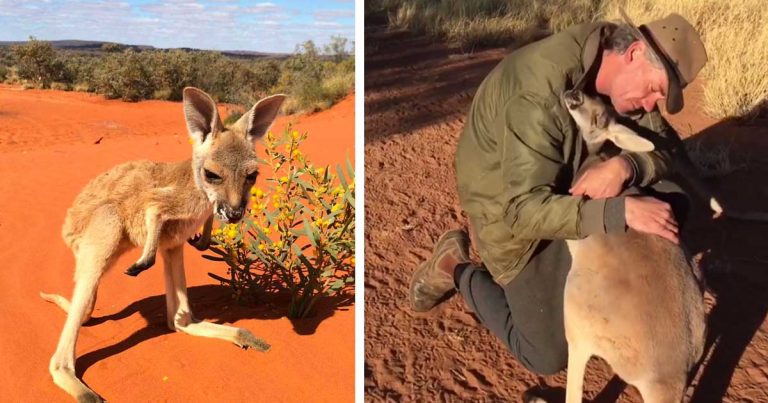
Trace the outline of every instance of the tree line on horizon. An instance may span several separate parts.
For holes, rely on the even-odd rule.
[[[103,43],[100,54],[79,54],[54,48],[51,43],[30,37],[28,42],[0,50],[0,82],[22,85],[26,88],[53,89],[99,93],[107,98],[134,101],[153,99],[181,101],[183,87],[193,86],[206,90],[216,101],[247,106],[268,95],[275,93],[285,93],[290,96],[284,108],[287,113],[322,110],[329,107],[354,89],[354,56],[348,48],[348,39],[332,35],[330,43],[321,50],[310,40],[296,46],[295,52],[283,60],[273,59],[244,60],[228,57],[216,51],[163,50],[159,49],[140,51],[114,43]]]

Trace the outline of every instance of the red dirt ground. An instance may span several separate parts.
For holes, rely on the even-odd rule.
[[[53,384],[47,369],[65,319],[63,312],[37,295],[42,291],[71,295],[74,259],[59,235],[66,210],[87,180],[121,162],[137,159],[176,161],[188,158],[190,151],[180,103],[153,101],[130,103],[106,100],[91,94],[30,90],[0,86],[0,173],[0,260],[5,268],[0,283],[0,353],[4,364],[0,370],[2,401],[71,402],[71,398]],[[229,343],[170,332],[165,326],[163,267],[156,266],[136,279],[121,273],[140,255],[137,249],[123,257],[102,280],[93,318],[81,331],[77,347],[77,372],[87,384],[111,402],[164,401],[187,402],[282,401],[354,401],[354,306],[320,306],[317,317],[294,321],[287,319],[282,308],[268,303],[247,308],[232,303],[227,289],[208,277],[207,272],[226,273],[226,268],[201,258],[199,252],[185,248],[186,273],[192,307],[198,317],[248,328],[273,346],[268,353],[244,351]],[[279,117],[272,131],[279,134],[288,121],[295,121],[297,130],[310,132],[308,141],[302,146],[305,155],[316,164],[343,162],[345,157],[354,158],[354,101],[351,95],[330,110],[307,116]]]
[[[366,29],[365,133],[365,301],[365,394],[368,401],[520,401],[522,392],[537,385],[552,402],[564,399],[565,370],[555,376],[539,377],[527,371],[511,357],[501,342],[478,324],[459,297],[454,297],[428,314],[415,314],[409,310],[407,298],[409,276],[430,254],[435,240],[446,230],[468,225],[457,200],[453,161],[457,140],[473,95],[481,80],[511,49],[490,49],[468,54],[404,32],[386,32],[374,26]],[[693,401],[768,402],[768,298],[768,246],[765,235],[768,224],[708,219],[705,214],[695,211],[685,234],[701,262],[709,288],[707,299],[710,308],[708,357],[687,394]],[[687,91],[687,109],[670,119],[681,135],[702,143],[706,149],[730,146],[729,156],[735,164],[745,167],[710,182],[725,201],[739,208],[768,209],[768,131],[764,120],[741,126],[706,118],[699,109],[700,89],[694,86]],[[584,397],[598,401],[640,402],[640,397],[634,389],[615,382],[603,390],[612,374],[605,362],[592,360],[588,369]]]

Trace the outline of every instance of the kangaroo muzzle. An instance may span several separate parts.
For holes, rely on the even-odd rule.
[[[237,223],[243,218],[245,210],[245,205],[238,206],[237,208],[232,208],[231,206],[224,204],[217,204],[216,211],[216,215],[221,219],[229,223]]]

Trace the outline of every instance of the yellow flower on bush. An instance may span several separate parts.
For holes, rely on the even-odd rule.
[[[238,233],[237,229],[233,228],[229,228],[226,234],[227,238],[232,239],[234,239],[238,234]]]
[[[225,257],[229,270],[222,282],[229,282],[240,297],[249,298],[248,289],[272,288],[272,282],[292,290],[292,301],[289,307],[290,316],[301,317],[306,315],[315,298],[350,291],[349,279],[354,269],[354,219],[355,209],[344,199],[346,190],[341,183],[353,183],[354,173],[350,172],[350,180],[343,181],[336,178],[347,176],[342,172],[334,176],[327,166],[319,167],[308,162],[300,149],[307,136],[289,128],[278,141],[270,131],[266,137],[265,175],[268,179],[263,189],[255,186],[248,190],[252,196],[249,214],[243,225],[223,224],[212,233],[216,236],[213,251]],[[321,270],[314,273],[301,262],[305,257]],[[320,273],[333,272],[328,281],[318,281]],[[343,260],[341,266],[335,256]],[[254,276],[261,280],[253,281]]]

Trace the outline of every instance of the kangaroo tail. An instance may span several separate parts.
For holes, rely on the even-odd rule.
[[[40,292],[41,298],[56,305],[66,312],[68,312],[70,305],[70,301],[63,297],[59,295]]]

